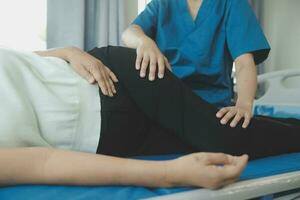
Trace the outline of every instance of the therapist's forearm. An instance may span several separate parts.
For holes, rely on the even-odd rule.
[[[153,40],[149,37],[148,37],[140,27],[136,25],[131,25],[122,35],[122,39],[124,43],[127,47],[134,48],[136,48],[146,41],[149,40]]]
[[[236,67],[237,88],[238,97],[237,100],[237,105],[243,105],[247,106],[252,107],[257,88],[257,73],[255,63],[252,54],[245,54],[241,56],[235,61]]]

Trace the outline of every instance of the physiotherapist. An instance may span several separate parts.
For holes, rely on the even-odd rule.
[[[230,127],[236,127],[238,123],[242,123],[243,129],[249,125],[252,115],[252,108],[257,86],[257,75],[256,66],[265,60],[268,56],[270,48],[266,38],[248,1],[246,0],[152,0],[141,14],[136,18],[132,24],[123,34],[123,41],[129,47],[137,49],[136,69],[140,71],[140,77],[148,77],[151,82],[157,78],[163,78],[165,69],[169,69],[195,92],[201,98],[214,105],[220,109],[216,115],[224,125],[230,123]],[[232,73],[233,62],[235,62],[237,87],[237,97],[235,102],[232,101],[234,95]]]

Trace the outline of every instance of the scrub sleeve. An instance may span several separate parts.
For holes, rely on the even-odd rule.
[[[266,38],[256,17],[254,13],[247,0],[232,0],[226,24],[226,36],[228,48],[233,60],[234,60],[241,55],[247,53],[252,53],[254,57],[255,62],[257,65],[264,61],[268,56],[270,51],[270,47]]]

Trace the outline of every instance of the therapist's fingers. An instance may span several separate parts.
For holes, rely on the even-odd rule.
[[[232,128],[236,127],[236,126],[239,122],[244,116],[243,113],[239,112],[237,112],[234,118],[231,122],[230,125]]]
[[[164,58],[165,65],[171,72],[172,70],[171,66],[167,58],[165,56]]]
[[[155,55],[151,55],[153,56],[150,56],[150,60],[149,77],[148,77],[150,81],[156,80],[155,79],[157,64],[157,60]]]
[[[216,114],[217,117],[220,118],[224,116],[230,109],[230,107],[227,107],[220,109]]]
[[[158,76],[161,80],[164,76],[165,68],[165,63],[164,58],[162,55],[160,58],[159,56],[158,63]]]
[[[144,78],[146,75],[146,71],[148,67],[150,59],[149,55],[145,54],[143,57],[143,59],[140,71],[140,77]]]
[[[225,125],[225,123],[226,125],[228,121],[233,118],[233,116],[237,115],[236,114],[236,110],[230,109],[232,110],[229,110],[221,120],[221,122],[220,120],[221,124]]]
[[[247,113],[246,113],[244,117],[244,121],[242,126],[243,128],[247,128],[249,126],[251,119],[251,114]]]
[[[136,64],[136,66],[135,66],[138,71],[141,67],[141,65],[143,58],[143,57],[141,53],[137,53]]]

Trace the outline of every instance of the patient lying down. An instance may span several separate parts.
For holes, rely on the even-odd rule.
[[[0,49],[1,111],[0,118],[0,185],[31,184],[105,185],[138,185],[152,187],[194,186],[212,188],[218,188],[236,181],[245,167],[249,156],[251,159],[291,152],[300,151],[299,120],[284,120],[265,117],[254,117],[248,128],[223,126],[215,116],[218,110],[197,96],[178,79],[169,72],[165,73],[165,78],[151,82],[140,78],[135,68],[135,50],[119,47],[107,47],[105,48],[96,48],[90,52],[86,53],[73,48],[59,49],[36,53],[22,52]],[[100,63],[102,67],[95,70],[99,76],[93,77],[79,66],[72,66],[72,61],[86,56],[93,56],[95,63],[86,64],[90,67]],[[170,161],[146,161],[126,158],[140,155],[173,154],[188,154]],[[91,82],[97,81],[99,86],[87,83],[82,77],[83,76]]]

